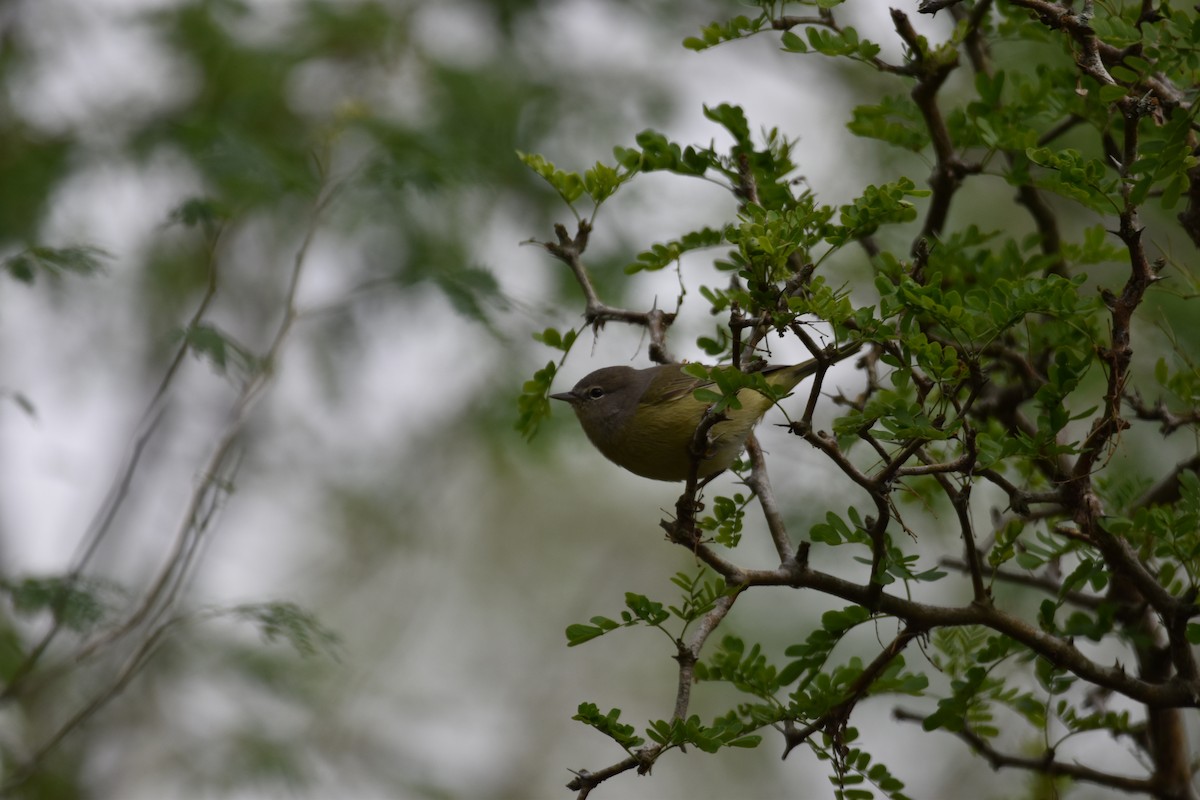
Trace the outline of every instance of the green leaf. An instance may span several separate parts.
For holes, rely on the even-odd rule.
[[[1049,170],[1034,181],[1035,185],[1058,193],[1101,213],[1112,213],[1119,209],[1117,178],[1111,176],[1104,163],[1098,159],[1086,157],[1077,150],[1067,149],[1056,151],[1043,147],[1039,148],[1029,148],[1024,152],[1030,161]]]
[[[831,227],[826,236],[827,241],[834,246],[840,246],[876,232],[881,225],[911,222],[917,218],[917,209],[905,198],[928,196],[928,190],[917,189],[915,184],[906,177],[893,183],[878,186],[869,186],[864,189],[862,196],[840,209],[840,225]]]
[[[739,106],[723,103],[714,107],[704,106],[703,111],[705,117],[725,127],[733,137],[739,146],[749,146],[750,128],[743,109]]]
[[[597,162],[593,167],[585,172],[583,179],[585,190],[597,206],[614,194],[624,181],[631,177],[632,173],[621,174],[617,169]]]
[[[642,595],[631,592],[627,592],[625,596],[626,605],[636,618],[652,625],[659,625],[671,616],[662,604],[651,600]]]
[[[216,369],[219,374],[227,374],[230,366],[243,373],[252,373],[260,368],[259,359],[229,336],[213,326],[202,323],[197,323],[179,332],[185,345],[197,357],[208,360]]]
[[[726,746],[732,747],[749,748],[755,748],[761,743],[763,737],[756,735],[747,735],[727,742]]]
[[[739,15],[726,22],[713,22],[701,29],[701,37],[686,37],[682,43],[685,48],[695,51],[701,51],[725,42],[736,40],[755,33],[761,29],[770,21],[765,13],[752,19],[744,15]]]
[[[289,644],[300,654],[307,657],[316,655],[319,651],[331,656],[336,656],[340,638],[318,620],[315,614],[292,602],[268,602],[239,605],[232,609],[233,614],[256,625],[265,640],[273,642],[281,640]]]
[[[852,119],[846,127],[857,136],[876,139],[913,152],[920,152],[930,143],[929,135],[919,111],[911,99],[906,96],[886,96],[876,105],[857,106],[854,110]]]
[[[460,263],[455,263],[433,271],[429,277],[444,293],[458,312],[476,321],[485,322],[487,318],[485,310],[485,301],[495,301],[500,298],[500,285],[494,273],[486,267]]]
[[[800,53],[807,53],[809,48],[805,42],[797,35],[789,30],[783,32],[781,36],[781,43],[785,51]]]
[[[206,197],[197,197],[187,199],[168,213],[168,222],[182,225],[186,227],[213,227],[226,221],[232,216],[232,212],[226,205],[215,199]]]
[[[573,647],[599,637],[608,631],[598,626],[594,625],[572,624],[567,627],[565,632],[568,642],[568,647]]]
[[[109,616],[113,609],[113,598],[120,592],[115,584],[94,579],[53,577],[41,578],[28,577],[17,581],[0,581],[0,591],[8,594],[16,614],[23,617],[30,617],[49,612],[61,625],[72,631],[83,632],[92,630]]]
[[[550,361],[541,369],[536,371],[532,379],[525,382],[517,402],[519,414],[514,426],[528,440],[532,440],[540,428],[541,423],[552,414],[548,394],[557,370],[556,362]]]
[[[557,192],[567,205],[573,204],[585,191],[584,179],[577,173],[561,170],[542,156],[537,154],[528,154],[518,151],[517,156],[523,163],[546,181]]]
[[[576,713],[571,719],[583,722],[612,739],[627,751],[644,744],[644,740],[636,735],[633,726],[618,722],[622,710],[615,708],[611,709],[607,714],[601,714],[596,704],[584,702],[579,705]]]
[[[531,335],[533,339],[555,349],[561,350],[565,353],[569,352],[577,337],[577,333],[574,329],[570,329],[564,334],[560,333],[557,329],[548,327],[539,333],[536,332]]]
[[[706,228],[684,234],[680,239],[652,245],[650,249],[637,254],[635,261],[624,268],[625,274],[632,274],[642,271],[657,271],[677,262],[684,253],[694,250],[716,246],[725,242],[724,231]]]
[[[38,274],[44,274],[56,279],[66,274],[89,275],[100,271],[102,267],[102,260],[113,257],[99,248],[91,246],[76,246],[63,248],[33,247],[0,261],[0,266],[14,278],[22,282],[33,284]]]

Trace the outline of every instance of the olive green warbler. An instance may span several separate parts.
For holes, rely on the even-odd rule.
[[[692,465],[691,444],[709,404],[694,397],[694,391],[713,383],[684,373],[680,365],[671,364],[639,369],[623,366],[601,368],[585,376],[570,391],[549,396],[570,404],[590,441],[609,460],[638,475],[655,480],[676,481],[688,479]],[[745,388],[737,393],[740,408],[725,411],[725,419],[716,423],[709,432],[709,448],[698,464],[697,476],[703,479],[727,469],[736,459],[752,429],[775,401],[755,389]],[[817,370],[819,363],[816,359],[799,364],[768,366],[761,372],[769,385],[784,394]],[[836,362],[856,353],[861,343],[851,343],[831,351],[827,360]]]

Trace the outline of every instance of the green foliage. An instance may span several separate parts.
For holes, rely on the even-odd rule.
[[[753,645],[747,653],[744,641],[734,636],[725,636],[707,660],[697,665],[696,676],[698,681],[723,681],[731,684],[739,691],[767,701],[780,689],[781,685],[776,668],[768,663],[759,645]]]
[[[1086,710],[1079,709],[1076,698],[1067,695],[1053,701],[1051,696],[1064,694],[1075,681],[1072,677],[1046,659],[1032,659],[1028,653],[1008,640],[979,627],[940,629],[932,638],[937,654],[933,663],[952,677],[951,694],[938,700],[937,710],[927,716],[923,723],[926,730],[943,729],[955,732],[967,731],[984,739],[995,739],[1001,731],[997,709],[1002,708],[1027,725],[1032,736],[1044,737],[1057,729],[1065,730],[1060,739],[1099,731],[1107,735],[1136,735],[1137,725],[1127,710],[1112,711],[1085,705]],[[1026,691],[1011,685],[998,673],[1000,664],[1014,658],[1019,662],[1033,661],[1039,688],[1035,691]]]
[[[577,173],[563,171],[539,155],[532,155],[518,152],[518,156],[522,162],[542,178],[556,191],[566,204],[571,205],[587,191],[584,178]],[[609,188],[606,181],[602,188]],[[608,176],[607,170],[603,175]]]
[[[537,433],[543,420],[551,414],[549,394],[557,369],[556,363],[551,361],[542,369],[537,371],[532,378],[524,383],[518,400],[519,416],[514,427],[528,439],[532,439]]]
[[[816,52],[831,57],[845,57],[858,61],[871,62],[879,55],[880,47],[875,43],[861,38],[853,27],[845,27],[834,30],[813,26],[805,28],[806,37],[802,38],[791,31],[785,31],[781,37],[781,45],[785,51],[796,53]]]
[[[544,368],[536,372],[531,380],[525,382],[522,387],[522,394],[518,397],[519,416],[514,427],[528,440],[532,440],[540,428],[542,422],[551,415],[549,393],[558,369],[576,341],[579,332],[569,328],[564,334],[549,326],[541,332],[533,334],[534,340],[563,353],[562,359],[558,362],[548,362]]]
[[[664,747],[680,747],[691,745],[707,753],[714,753],[723,747],[754,748],[762,741],[760,736],[744,734],[741,726],[735,721],[725,718],[719,718],[710,726],[705,726],[697,715],[693,715],[684,720],[675,719],[670,721],[660,720],[652,721],[647,729],[647,736],[656,743]]]
[[[6,8],[0,76],[4,97],[0,144],[0,261],[8,277],[55,293],[60,278],[115,271],[101,298],[74,284],[8,320],[25,366],[8,377],[24,381],[28,366],[54,379],[45,386],[0,385],[9,420],[69,460],[27,459],[29,443],[21,443],[20,469],[67,475],[69,514],[46,516],[45,496],[9,497],[55,529],[87,518],[93,503],[100,506],[77,551],[68,530],[54,530],[62,574],[30,578],[10,573],[27,554],[5,552],[0,619],[0,698],[8,702],[0,748],[0,794],[56,798],[86,795],[91,748],[137,726],[162,732],[159,765],[198,794],[236,794],[278,780],[267,792],[301,793],[312,763],[357,759],[358,751],[280,736],[276,716],[237,702],[244,687],[296,705],[316,699],[280,691],[312,666],[251,687],[218,671],[198,676],[196,667],[251,662],[268,649],[211,637],[199,661],[187,650],[190,620],[236,617],[305,655],[332,650],[332,635],[309,612],[284,602],[202,611],[204,538],[218,523],[233,465],[199,461],[207,416],[176,418],[176,355],[187,351],[234,381],[260,390],[272,373],[259,348],[279,318],[292,319],[316,393],[283,428],[302,432],[317,415],[328,425],[361,364],[353,349],[397,309],[438,310],[418,290],[432,288],[475,327],[499,335],[494,312],[507,308],[495,271],[478,258],[506,259],[478,239],[511,217],[546,219],[548,205],[537,176],[510,155],[562,132],[567,115],[626,75],[638,78],[621,87],[623,102],[637,110],[660,84],[634,67],[552,74],[519,34],[538,7],[524,1],[466,4],[472,31],[489,38],[477,52],[450,54],[420,30],[436,4],[308,0],[269,10],[236,0],[183,0],[115,18],[105,13],[46,17],[40,6]],[[163,698],[198,680],[233,699],[232,710],[191,742],[206,758],[171,762],[167,705],[144,701],[146,672]],[[82,477],[73,461],[111,436],[61,439],[64,407],[42,396],[52,384],[54,393],[103,390],[74,400],[101,415],[67,426],[76,435],[115,412],[129,448],[98,455],[101,474]],[[68,99],[79,80],[106,79],[69,66],[114,44],[145,61],[146,75]],[[301,287],[295,309],[277,306],[289,270],[309,249],[333,297]],[[258,487],[270,486],[276,440],[262,435],[239,437],[229,459],[268,471]],[[628,176],[624,169],[599,163],[577,176],[584,193],[597,204],[612,196]],[[71,237],[90,230],[121,245],[119,271],[102,249]],[[544,390],[527,400],[526,434],[549,412]],[[565,355],[577,333],[545,333],[543,343]],[[112,406],[143,395],[155,401],[137,428],[138,409]],[[78,334],[98,319],[105,334],[82,348]],[[174,538],[160,523],[178,516],[191,526]],[[95,578],[110,570],[132,578],[125,588]],[[393,779],[364,771],[368,793]],[[91,721],[106,702],[124,708]],[[89,498],[110,477],[112,494]],[[24,290],[10,285],[10,300],[19,305]],[[253,540],[262,526],[231,538]],[[602,119],[588,127],[604,136]]]
[[[680,606],[672,605],[668,607],[673,615],[684,623],[684,630],[711,610],[718,598],[735,592],[721,579],[712,576],[701,568],[694,577],[682,572],[676,573],[671,580],[682,592]]]
[[[908,98],[894,97],[885,97],[877,105],[861,106],[854,109],[852,120],[846,126],[857,136],[876,139],[904,149],[919,152],[929,144],[929,135],[918,112]]]
[[[1200,400],[1200,370],[1193,364],[1183,364],[1173,371],[1166,358],[1161,358],[1155,363],[1154,372],[1154,379],[1158,386],[1170,397],[1185,404],[1192,404]]]
[[[54,278],[58,278],[68,274],[90,275],[102,270],[102,260],[111,257],[107,252],[92,246],[77,246],[64,248],[34,247],[4,259],[0,265],[10,276],[24,283],[33,284],[39,274]]]
[[[231,210],[222,203],[212,198],[200,197],[194,197],[183,202],[168,214],[168,221],[180,224],[186,227],[202,227],[210,230],[227,221],[232,215]]]
[[[893,183],[878,187],[870,186],[865,188],[863,194],[850,205],[842,206],[839,215],[840,225],[832,227],[826,237],[830,244],[838,247],[876,233],[882,225],[907,223],[917,218],[917,210],[905,197],[926,197],[930,193],[926,190],[919,190],[911,180],[905,178]]]
[[[726,239],[723,232],[705,228],[685,234],[679,239],[660,244],[656,243],[648,250],[638,254],[635,261],[625,267],[625,273],[630,274],[642,271],[653,271],[660,270],[678,262],[684,253],[698,249],[712,247],[722,244]]]
[[[230,371],[246,376],[251,375],[262,368],[261,360],[246,348],[215,327],[204,323],[197,323],[183,330],[180,335],[186,347],[196,356],[208,360],[219,374],[226,374]]]
[[[619,709],[611,709],[607,714],[601,715],[598,708],[595,704],[585,702],[579,705],[576,714],[571,718],[590,726],[612,739],[621,747],[628,752],[644,743],[644,739],[635,735],[635,730],[633,726],[618,722],[621,713]]]
[[[54,576],[43,578],[27,577],[17,580],[0,580],[0,590],[7,594],[15,612],[22,617],[35,617],[48,612],[58,624],[74,632],[85,633],[94,630],[109,618],[123,594],[118,586],[109,582],[86,578],[68,579]]]
[[[652,170],[719,183],[737,203],[727,220],[665,242],[631,247],[626,274],[665,269],[690,254],[679,280],[716,320],[695,341],[716,366],[688,363],[684,371],[706,382],[693,395],[717,414],[740,408],[739,392],[756,389],[777,400],[755,370],[755,359],[776,338],[864,342],[864,357],[852,388],[838,386],[830,435],[816,428],[810,402],[788,428],[819,452],[831,477],[861,493],[857,506],[833,512],[822,483],[798,499],[809,534],[793,560],[780,543],[783,521],[768,497],[716,495],[690,528],[695,556],[744,592],[786,587],[860,602],[829,614],[777,664],[771,646],[721,630],[693,667],[698,683],[725,683],[740,700],[708,728],[690,713],[649,723],[646,761],[686,743],[706,752],[771,726],[830,764],[837,797],[902,796],[902,783],[860,746],[848,719],[861,699],[884,693],[933,698],[918,716],[926,729],[953,732],[997,763],[1023,763],[1050,784],[1073,769],[1055,754],[1061,739],[1098,732],[1130,736],[1150,764],[1157,758],[1132,714],[1097,707],[1100,690],[1138,701],[1142,687],[1119,687],[1133,670],[1160,689],[1191,679],[1200,632],[1194,598],[1200,589],[1200,487],[1194,457],[1173,465],[1137,462],[1136,454],[1158,449],[1147,423],[1194,434],[1200,412],[1195,327],[1183,307],[1200,296],[1179,252],[1200,239],[1200,158],[1196,157],[1194,96],[1200,71],[1200,23],[1171,4],[1088,4],[1087,14],[1056,4],[954,3],[953,30],[937,41],[920,35],[902,10],[893,11],[898,59],[845,24],[831,2],[753,3],[760,12],[709,24],[683,44],[692,51],[769,34],[785,53],[820,54],[881,78],[854,108],[848,132],[899,149],[894,162],[930,175],[927,186],[903,174],[872,175],[833,206],[797,174],[812,157],[777,129],[755,132],[754,121],[733,101],[702,109],[732,144],[687,144],[650,129],[613,153],[630,180]],[[601,617],[567,631],[571,645],[632,625],[665,626],[672,610],[634,595],[620,621]],[[759,498],[782,564],[775,570],[727,562],[726,553],[754,531],[753,501]],[[902,634],[867,657],[834,652],[862,624],[882,626],[881,608],[897,614]],[[1009,726],[1039,743],[1040,758],[1001,759]],[[920,583],[962,579],[938,606],[909,605]],[[910,671],[900,649],[921,634],[930,662]],[[711,248],[716,280],[688,274],[703,248]],[[1092,645],[1120,650],[1121,675],[1094,658]],[[684,528],[698,498],[684,496],[667,530]],[[1173,354],[1154,353],[1151,325],[1167,333]],[[709,612],[710,632],[728,623],[724,604]],[[1171,702],[1194,706],[1195,692]],[[611,315],[636,324],[643,314]]]
[[[1111,534],[1120,536],[1152,556],[1159,565],[1156,576],[1162,586],[1174,596],[1194,595],[1200,588],[1200,485],[1200,479],[1193,471],[1183,471],[1178,476],[1179,497],[1174,503],[1139,507],[1129,516],[1115,516],[1107,520],[1107,528]],[[1101,563],[1092,561],[1092,570],[1087,574],[1097,588],[1105,585],[1106,574]]]
[[[717,416],[728,410],[736,410],[742,407],[737,393],[747,389],[756,391],[769,397],[774,397],[779,393],[768,384],[762,373],[745,373],[733,367],[707,367],[701,364],[689,364],[682,369],[687,374],[708,382],[702,387],[695,390],[693,394],[696,399],[712,406],[712,413]]]
[[[548,327],[542,332],[533,334],[534,340],[541,342],[549,347],[563,351],[564,353],[569,352],[577,337],[577,332],[573,329],[568,329],[565,333],[561,333],[555,328]]]
[[[499,284],[493,272],[488,268],[466,264],[461,261],[444,263],[441,268],[431,275],[430,279],[444,294],[458,312],[468,318],[487,325],[488,321],[487,304],[499,301]]]
[[[730,590],[722,580],[708,576],[702,568],[694,577],[680,571],[670,581],[683,591],[679,605],[666,605],[635,593],[625,593],[626,610],[620,612],[620,621],[602,616],[591,617],[588,624],[580,623],[569,625],[565,631],[569,646],[576,646],[621,628],[644,626],[658,629],[674,641],[680,640],[690,625],[709,611],[719,597],[729,594]],[[663,625],[673,617],[682,623],[678,633],[672,633]]]
[[[256,626],[266,641],[287,643],[302,656],[311,657],[320,654],[336,656],[340,640],[338,635],[323,625],[314,613],[298,605],[290,602],[269,602],[238,605],[231,610],[231,614]]]
[[[214,182],[222,198],[237,197],[239,208],[272,204],[282,195],[296,193],[311,196],[321,183],[309,153],[319,144],[318,135],[288,102],[284,87],[291,69],[323,44],[304,36],[291,37],[275,48],[260,47],[236,34],[239,22],[250,15],[250,9],[238,3],[192,3],[175,13],[163,11],[152,16],[166,42],[181,56],[196,67],[204,92],[167,126],[142,132],[142,147],[166,141],[197,157],[207,179]],[[311,21],[301,14],[292,24],[302,31]],[[307,8],[311,13],[326,4],[312,3]]]
[[[793,144],[774,129],[764,132],[762,146],[757,149],[752,140],[749,123],[740,106],[722,103],[714,107],[705,106],[703,110],[705,117],[724,128],[736,141],[729,154],[720,153],[712,147],[683,146],[652,130],[645,130],[635,137],[637,148],[614,147],[616,161],[630,173],[664,171],[688,177],[702,177],[725,182],[732,188],[746,185],[747,181],[753,181],[759,204],[766,209],[780,209],[792,206],[793,189],[785,178],[796,167],[791,159]]]
[[[710,150],[702,150],[689,146],[685,149],[667,139],[663,134],[647,129],[634,137],[639,149],[615,147],[614,154],[619,164],[631,172],[648,172],[664,170],[687,176],[699,176],[704,174],[710,166],[715,166],[719,163],[714,153]]]
[[[40,223],[46,210],[46,204],[58,182],[71,163],[77,144],[66,136],[52,136],[10,114],[6,116],[6,124],[0,127],[0,208],[4,208],[4,214],[0,216],[0,242],[29,242],[38,239]]]
[[[875,545],[857,509],[851,507],[846,512],[854,527],[850,527],[844,520],[832,512],[826,512],[825,522],[814,525],[808,533],[812,541],[830,546],[853,544],[869,550]],[[915,554],[907,554],[888,537],[885,543],[883,558],[880,563],[881,569],[872,579],[886,586],[897,580],[908,581],[929,582],[936,581],[946,576],[946,572],[935,567],[919,571],[915,570],[919,557]],[[872,564],[871,558],[856,556],[854,560],[864,564]],[[878,438],[885,441],[888,436],[880,434]],[[920,434],[914,430],[914,435]]]
[[[828,734],[823,734],[823,746],[813,748],[820,760],[832,762],[835,772],[828,778],[835,788],[834,797],[838,800],[869,800],[875,796],[872,787],[893,800],[909,800],[902,791],[904,783],[896,778],[884,764],[874,761],[868,751],[858,748],[840,748]],[[845,741],[857,738],[857,731],[851,727],[844,734]]]
[[[737,492],[732,498],[720,496],[713,498],[713,513],[697,521],[699,526],[703,530],[714,534],[713,538],[716,543],[728,548],[736,548],[740,541],[745,517],[745,509],[753,499]]]
[[[1160,193],[1160,204],[1163,209],[1174,209],[1188,187],[1187,171],[1200,163],[1188,143],[1193,121],[1193,114],[1176,108],[1167,122],[1156,130],[1157,136],[1141,144],[1138,158],[1130,167],[1130,173],[1136,177],[1130,195],[1130,202],[1142,204],[1156,191]]]
[[[752,19],[744,15],[740,15],[724,22],[715,21],[702,28],[700,37],[686,37],[682,43],[685,48],[696,51],[700,51],[728,41],[739,39],[762,30],[764,26],[770,22],[765,14]]]
[[[1055,192],[1080,203],[1100,213],[1113,213],[1119,211],[1118,179],[1111,176],[1102,160],[1095,158],[1088,158],[1074,148],[1058,151],[1043,147],[1031,148],[1026,151],[1026,156],[1034,164],[1045,168],[1049,171],[1034,181],[1036,186]]]

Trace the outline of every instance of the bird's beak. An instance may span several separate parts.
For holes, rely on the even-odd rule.
[[[573,403],[577,398],[572,392],[562,392],[564,393],[550,394],[548,398],[563,401],[569,403]]]

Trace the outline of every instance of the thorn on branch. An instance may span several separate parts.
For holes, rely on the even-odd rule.
[[[1152,406],[1146,404],[1138,391],[1124,394],[1125,403],[1134,411],[1136,418],[1146,421],[1156,421],[1160,423],[1160,431],[1165,436],[1172,434],[1181,427],[1200,424],[1200,408],[1195,408],[1185,412],[1175,413],[1170,411],[1162,399],[1157,400]]]
[[[563,224],[554,224],[554,230],[558,241],[538,243],[548,252],[570,268],[585,297],[584,319],[587,324],[597,331],[609,320],[644,326],[650,335],[649,357],[659,364],[676,363],[666,344],[667,330],[676,318],[676,314],[653,308],[647,312],[638,312],[606,305],[600,299],[582,259],[592,229],[588,220],[580,220],[576,234],[573,238]]]

